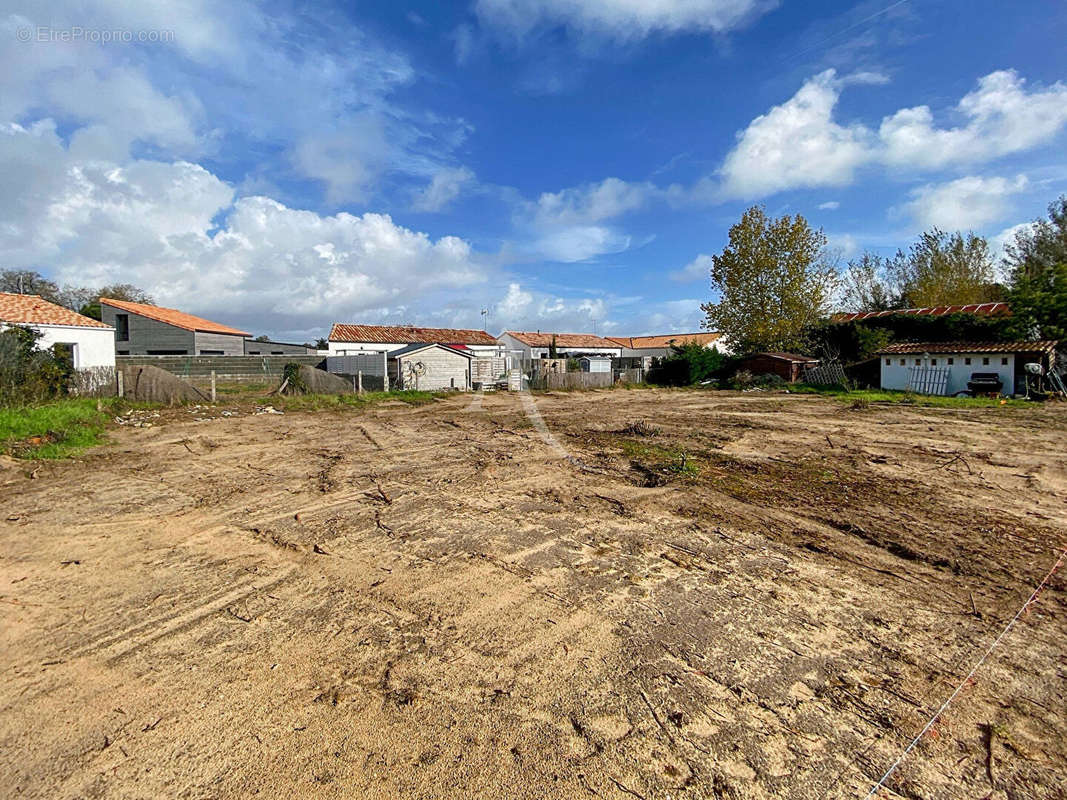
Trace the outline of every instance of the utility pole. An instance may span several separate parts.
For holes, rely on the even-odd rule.
[[[487,323],[489,312],[489,308],[483,308],[480,312],[483,318],[483,330],[487,332]]]

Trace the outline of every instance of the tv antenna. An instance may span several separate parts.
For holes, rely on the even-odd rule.
[[[489,309],[487,308],[482,308],[480,313],[483,318],[483,330],[487,330],[487,322],[489,313]]]

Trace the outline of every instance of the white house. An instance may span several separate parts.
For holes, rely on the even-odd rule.
[[[1055,358],[1056,341],[1022,341],[1018,342],[957,342],[899,343],[891,344],[876,352],[880,360],[881,382],[882,389],[905,390],[951,395],[968,390],[968,383],[974,373],[996,374],[1001,384],[1000,393],[1006,396],[1015,394],[1023,379],[1026,363],[1040,363],[1047,368],[1052,366]]]
[[[503,347],[493,336],[482,330],[415,327],[411,326],[384,326],[334,323],[328,338],[328,356],[357,355],[370,351],[390,353],[413,344],[441,344],[456,349],[470,351],[472,356],[480,358],[503,358]]]
[[[725,352],[722,345],[720,332],[702,332],[698,333],[685,333],[628,337],[605,337],[622,348],[621,357],[626,358],[647,358],[651,357],[662,358],[673,354],[673,347],[696,343],[708,348],[717,347],[721,352]]]
[[[519,354],[523,360],[547,358],[553,342],[560,357],[566,357],[584,355],[599,355],[616,358],[620,356],[622,348],[617,344],[603,337],[591,334],[546,333],[540,332],[505,331],[497,338],[509,352]]]
[[[36,295],[0,293],[0,330],[15,326],[30,328],[42,334],[37,346],[42,349],[54,349],[68,353],[74,368],[78,370],[115,366],[115,330],[110,326],[43,299]]]

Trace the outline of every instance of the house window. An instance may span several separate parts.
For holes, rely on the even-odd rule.
[[[931,360],[931,364],[932,366],[936,366],[937,364],[937,360],[936,358],[932,358]]]
[[[150,350],[145,351],[147,355],[188,355],[188,350]]]
[[[915,366],[921,366],[921,359],[917,358],[914,360]]]
[[[947,358],[947,365],[951,366],[954,365],[954,358],[949,357],[951,358]]]
[[[971,358],[967,357],[966,359],[965,357],[965,365],[971,365],[972,361]]]
[[[116,355],[123,356],[128,356],[129,354],[129,350],[118,350]]]
[[[890,358],[886,358],[885,360],[885,364],[886,366],[890,366],[891,362],[891,360]]]
[[[989,365],[990,361],[989,357],[983,357],[983,365],[987,366]]]
[[[116,341],[129,341],[129,318],[128,314],[117,314],[115,318],[116,336]]]
[[[1008,358],[1006,357],[1002,357],[1001,361],[1001,365],[1006,366],[1008,365]]]
[[[902,358],[899,361],[900,366],[905,366],[906,362],[906,359]]]
[[[221,350],[200,350],[198,355],[205,356],[218,356],[225,355],[225,352]]]

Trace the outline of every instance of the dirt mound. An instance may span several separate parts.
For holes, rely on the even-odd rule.
[[[122,368],[125,396],[132,400],[173,405],[189,402],[204,402],[209,399],[194,386],[169,372],[152,365],[130,366]]]
[[[291,377],[286,378],[278,389],[279,393],[290,394],[347,394],[353,391],[352,386],[343,378],[313,367],[300,365],[295,378]]]

